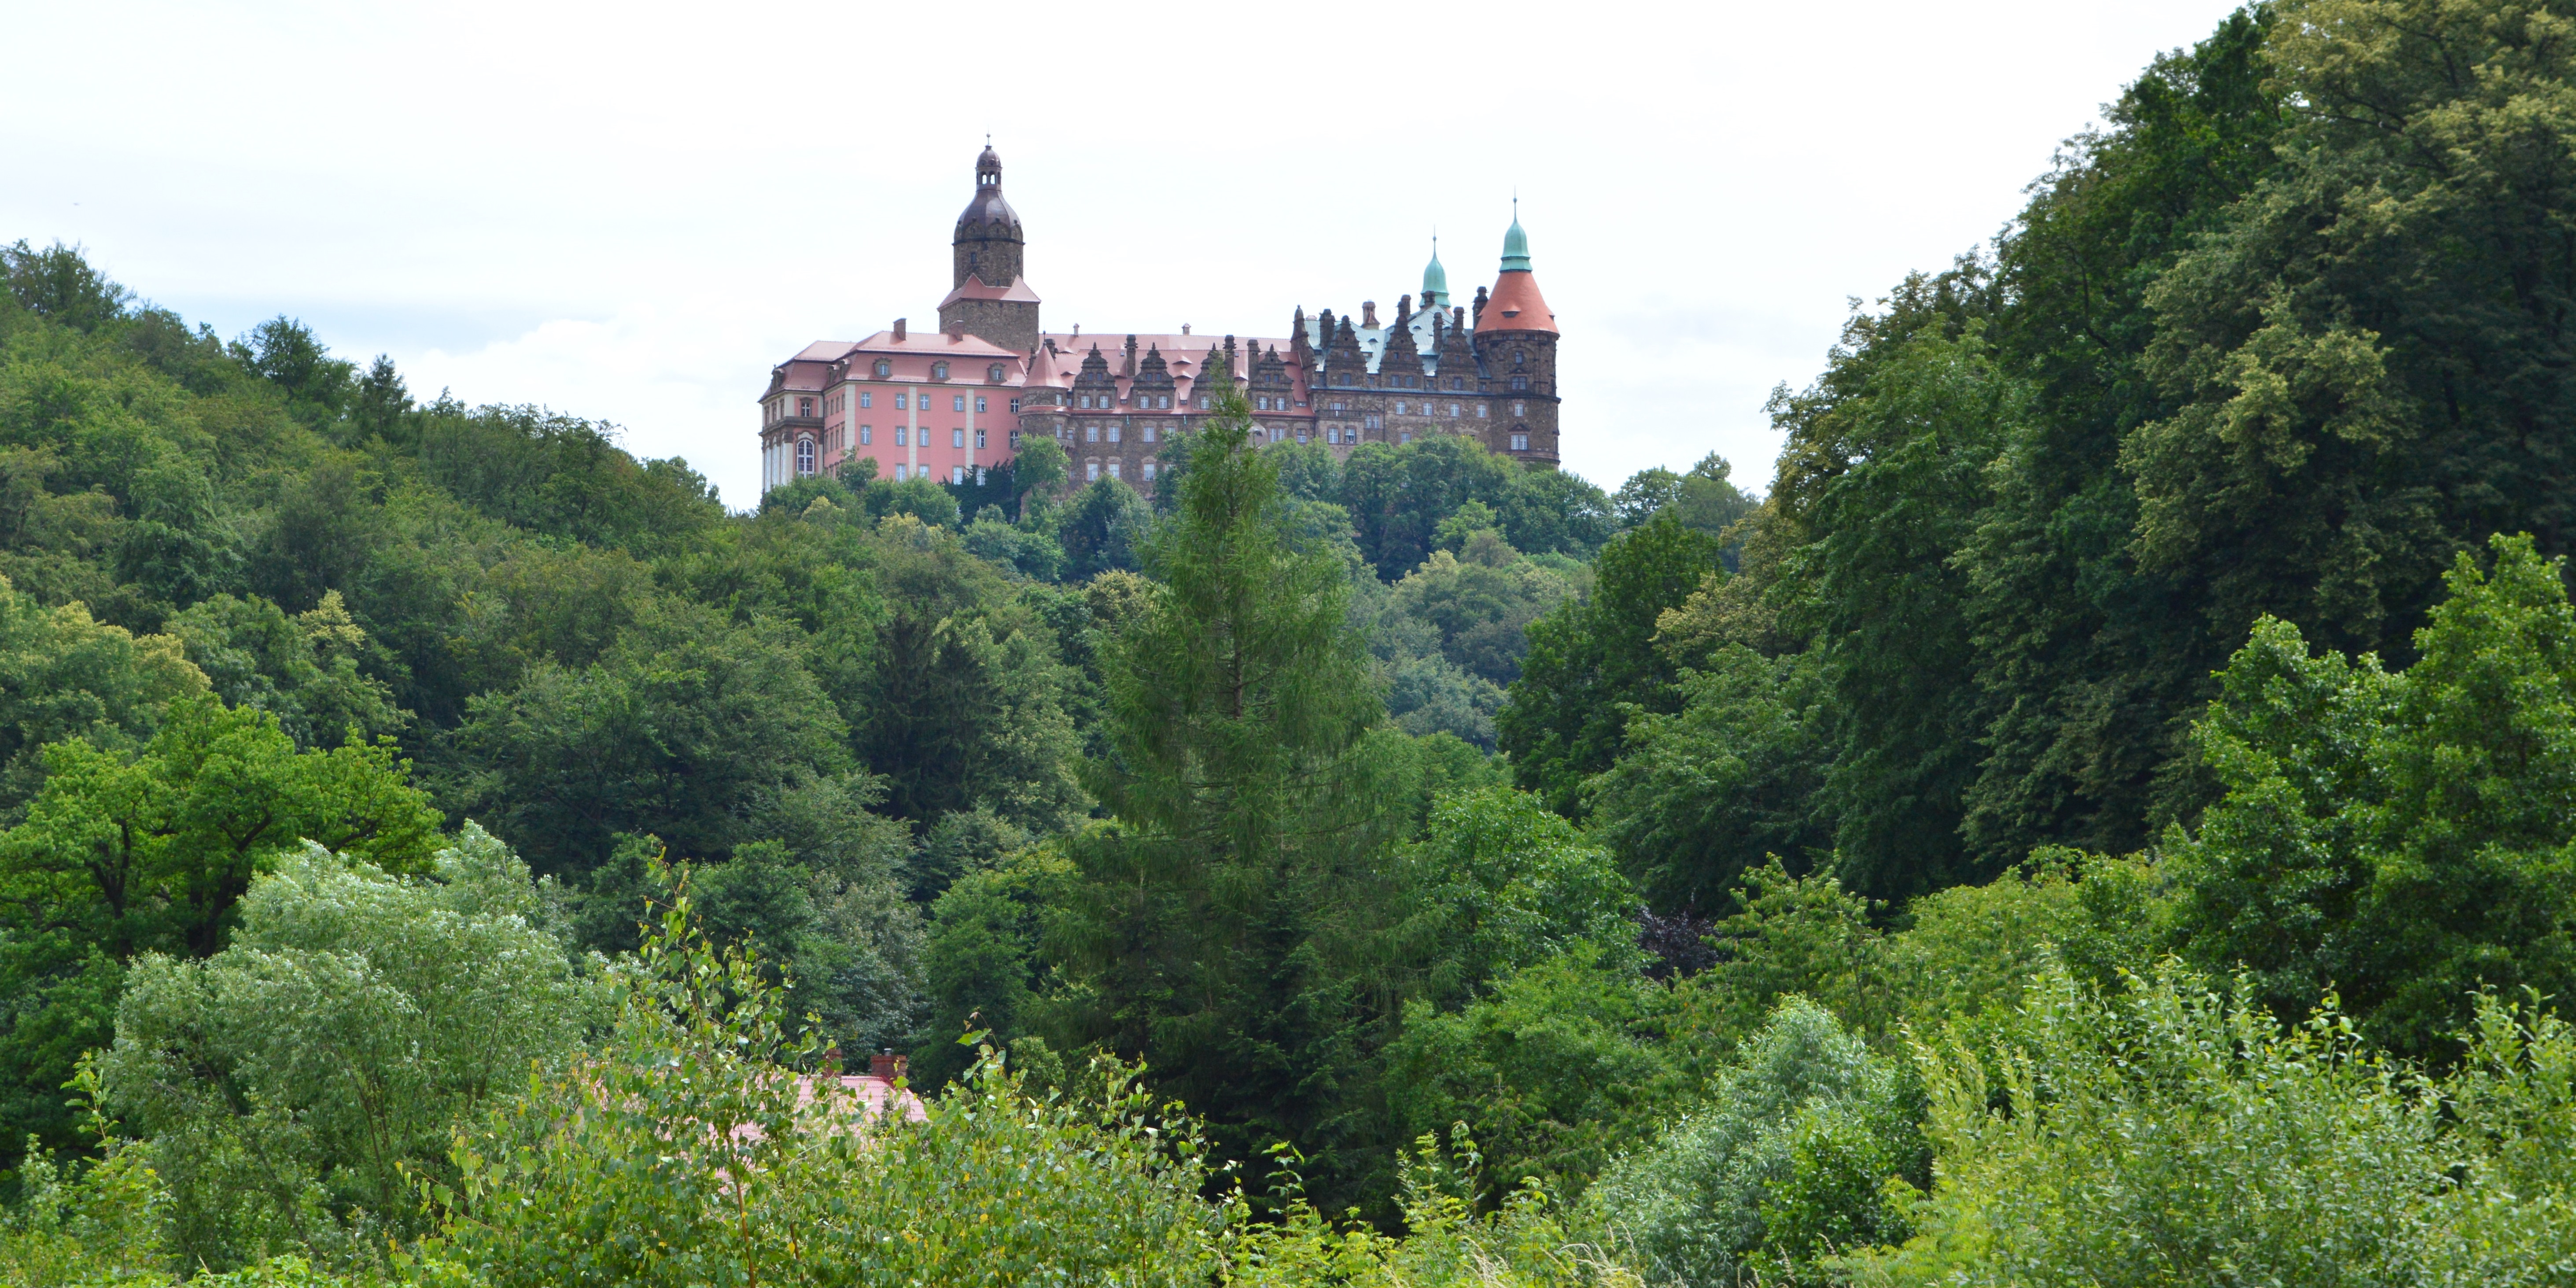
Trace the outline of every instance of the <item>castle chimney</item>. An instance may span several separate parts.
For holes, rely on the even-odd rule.
[[[1363,317],[1361,325],[1367,328],[1377,328],[1379,324],[1376,317],[1374,301],[1363,301]]]
[[[1397,313],[1399,319],[1409,317],[1412,311],[1412,297],[1409,293],[1400,296]]]
[[[1466,311],[1465,306],[1454,306],[1452,316],[1452,331],[1462,329],[1466,326]]]
[[[1187,337],[1191,332],[1191,324],[1184,322],[1181,327],[1181,334]]]
[[[905,340],[907,320],[903,318],[899,318],[894,321],[893,332],[893,339],[899,343]]]
[[[947,335],[952,342],[962,341],[965,335],[964,322],[961,317],[950,322],[947,327]]]
[[[888,1049],[871,1056],[869,1075],[890,1082],[904,1076],[908,1062],[907,1058],[896,1054]]]

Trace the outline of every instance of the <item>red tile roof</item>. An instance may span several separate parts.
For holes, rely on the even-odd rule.
[[[1476,331],[1528,331],[1557,334],[1554,316],[1540,292],[1533,273],[1522,270],[1501,273],[1486,306],[1475,322]]]

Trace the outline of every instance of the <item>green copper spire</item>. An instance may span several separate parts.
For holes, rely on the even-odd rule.
[[[1513,202],[1513,220],[1505,236],[1501,268],[1502,272],[1531,271],[1526,234],[1517,219],[1517,200],[1516,195]]]
[[[1432,258],[1424,270],[1421,292],[1424,308],[1429,309],[1445,307],[1449,299],[1445,270],[1437,255],[1437,236],[1433,236],[1433,249]]]

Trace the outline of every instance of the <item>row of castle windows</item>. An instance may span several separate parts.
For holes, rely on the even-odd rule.
[[[908,440],[909,427],[895,426],[893,446],[908,446],[915,445]],[[951,447],[962,448],[966,446],[967,431],[962,428],[951,429]],[[873,427],[861,424],[858,428],[858,441],[860,445],[873,445]],[[978,429],[973,431],[974,446],[980,451],[988,446],[988,430]],[[924,426],[920,435],[919,446],[929,446],[931,430]]]
[[[1005,364],[995,363],[989,365],[986,372],[988,384],[1003,384],[1007,377]],[[944,361],[932,363],[931,378],[942,382],[950,378],[950,364]],[[881,359],[875,362],[872,369],[875,376],[881,379],[892,377],[892,362]]]
[[[1092,461],[1086,463],[1086,481],[1096,481],[1102,477],[1104,462]],[[1141,476],[1144,481],[1152,481],[1157,476],[1157,463],[1152,461],[1142,463]],[[1121,462],[1113,460],[1105,463],[1107,476],[1113,480],[1121,478]]]
[[[900,410],[918,409],[924,411],[933,410],[933,395],[924,392],[909,400],[906,394],[899,392],[894,395],[893,409]],[[967,408],[967,395],[951,395],[951,411],[964,412]],[[973,398],[974,411],[982,413],[989,411],[988,397],[979,395]],[[873,407],[872,391],[859,391],[858,406],[863,409]],[[845,394],[835,398],[832,410],[836,412],[847,410]],[[1017,411],[1016,399],[1012,410]]]

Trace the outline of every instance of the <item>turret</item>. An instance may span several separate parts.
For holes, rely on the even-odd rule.
[[[1559,459],[1559,404],[1556,363],[1559,335],[1555,319],[1535,281],[1526,233],[1518,222],[1516,198],[1513,219],[1505,237],[1497,279],[1489,297],[1479,300],[1473,336],[1485,394],[1494,401],[1495,417],[1487,433],[1488,447],[1531,464],[1552,467]]]
[[[1000,161],[989,144],[978,158],[974,194],[953,230],[953,289],[939,306],[943,332],[970,334],[1017,353],[1032,352],[1038,340],[1040,300],[1026,283],[1023,268],[1024,232],[1020,219],[1002,195]]]

